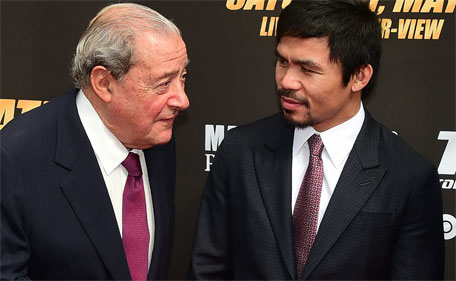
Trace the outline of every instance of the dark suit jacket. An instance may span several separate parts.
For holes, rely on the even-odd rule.
[[[107,280],[111,279],[124,280],[131,279],[121,238],[109,196],[95,154],[78,116],[75,100],[77,90],[73,90],[41,107],[16,118],[0,132],[1,148],[1,252],[0,271],[2,280],[26,276],[31,279],[52,280]],[[166,145],[144,150],[153,201],[155,221],[155,236],[153,253],[148,279],[164,279],[166,275],[174,226],[175,147],[173,140]]]
[[[437,170],[410,148],[402,140],[367,115],[338,182],[322,221],[301,279],[362,279],[443,279],[444,244],[443,235],[441,192]],[[205,187],[201,203],[188,278],[193,279],[282,279],[297,280],[292,225],[291,198],[291,177],[293,129],[285,125],[279,114],[249,125],[239,127],[230,131],[219,148]]]

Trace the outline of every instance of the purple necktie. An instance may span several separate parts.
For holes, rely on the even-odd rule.
[[[293,216],[293,221],[297,267],[297,273],[299,279],[301,277],[302,271],[307,260],[316,236],[318,219],[318,213],[323,180],[323,165],[321,157],[323,146],[320,136],[313,134],[308,140],[309,149],[310,153],[309,158],[309,164],[299,191],[297,199],[295,204]]]
[[[142,173],[138,155],[130,152],[122,164],[128,172],[128,175],[123,194],[122,225],[122,238],[124,247],[131,276],[133,281],[146,280],[148,271],[148,262],[149,240],[150,238],[147,221],[146,207],[143,180],[142,179]]]

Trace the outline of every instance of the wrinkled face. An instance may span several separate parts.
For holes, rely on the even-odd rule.
[[[112,98],[107,110],[107,115],[104,121],[113,134],[128,148],[144,149],[169,142],[172,135],[173,123],[179,112],[188,108],[189,102],[184,89],[188,59],[185,44],[179,35],[175,34],[169,35],[161,35],[149,32],[145,32],[136,36],[134,45],[133,64],[127,73],[118,80],[112,82]]]
[[[283,113],[286,120],[298,127],[312,126],[318,131],[324,131],[346,121],[356,114],[359,109],[360,101],[360,93],[352,92],[353,77],[345,87],[342,78],[342,67],[340,63],[331,62],[327,38],[308,38],[304,39],[292,37],[283,37],[278,44],[276,52],[277,56],[276,69],[276,83]]]

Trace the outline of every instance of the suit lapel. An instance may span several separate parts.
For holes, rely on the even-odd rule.
[[[255,169],[258,175],[258,180],[261,194],[275,238],[279,247],[285,264],[289,272],[291,279],[295,280],[296,276],[293,240],[291,202],[291,165],[293,134],[293,129],[285,126],[282,119],[276,118],[279,123],[277,126],[272,126],[272,128],[280,128],[271,136],[267,136],[265,144],[258,146],[254,151],[254,161]]]
[[[75,214],[113,278],[122,280],[131,279],[119,231],[110,199],[97,160],[80,121],[75,104],[76,91],[66,97],[59,109],[58,122],[58,135],[55,161],[69,170],[68,176],[61,186],[62,190],[73,209]]]
[[[372,193],[380,182],[386,170],[379,165],[379,126],[366,111],[365,121],[352,150],[349,155],[326,211],[318,231],[317,235],[307,262],[304,268],[301,279],[306,280],[321,261],[367,201]]]
[[[166,173],[165,169],[167,169],[165,157],[171,157],[169,154],[163,155],[166,146],[158,146],[151,149],[145,150],[145,155],[153,204],[154,220],[155,228],[152,258],[149,270],[148,280],[164,279],[166,272],[166,265],[162,264],[162,261],[167,259],[162,259],[163,255],[167,251],[166,246],[167,245],[166,241],[172,239],[172,237],[168,237],[167,230],[171,229],[168,218],[173,215],[170,213],[174,210],[174,206],[168,205],[173,202],[170,198],[173,198],[172,191],[170,187],[170,182],[166,180]]]

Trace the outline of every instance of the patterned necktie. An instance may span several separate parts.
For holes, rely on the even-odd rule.
[[[297,267],[298,278],[300,278],[303,269],[308,257],[316,236],[318,219],[318,213],[323,180],[323,165],[321,157],[323,146],[320,136],[313,134],[308,140],[309,149],[310,153],[309,158],[309,164],[299,191],[297,199],[294,208],[293,221]]]
[[[146,280],[148,271],[148,260],[149,240],[150,238],[147,221],[146,207],[143,180],[142,179],[142,173],[138,155],[134,153],[129,153],[127,157],[122,164],[128,172],[128,175],[123,194],[122,225],[122,238],[124,247],[131,276],[133,281],[140,280]]]

